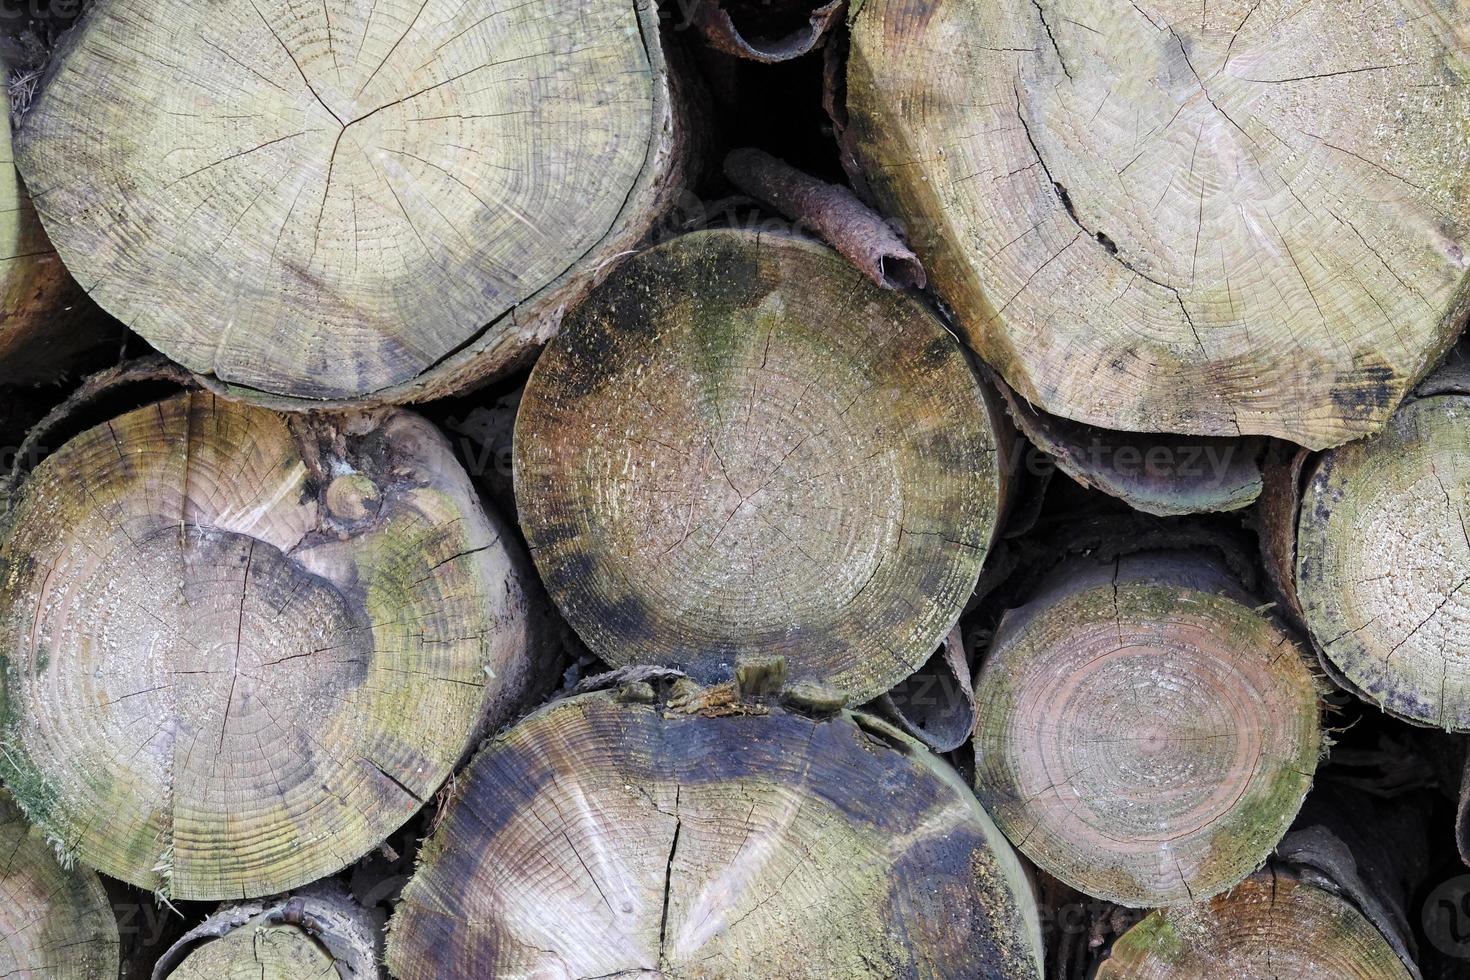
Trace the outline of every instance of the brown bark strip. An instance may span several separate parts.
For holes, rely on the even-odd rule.
[[[823,43],[834,24],[838,23],[847,6],[847,0],[834,0],[813,10],[807,25],[780,38],[747,37],[735,24],[720,0],[704,0],[698,2],[690,17],[710,45],[721,52],[752,61],[769,64],[787,61],[809,53]]]
[[[737,187],[798,223],[813,230],[881,287],[888,289],[923,288],[928,280],[917,256],[883,218],[865,205],[847,188],[819,181],[761,150],[746,147],[730,152],[724,163],[725,174]]]
[[[874,706],[906,733],[920,740],[937,753],[951,752],[964,744],[972,735],[976,718],[975,696],[961,626],[955,625],[938,651],[918,672],[879,697]]]
[[[1154,433],[1119,432],[1087,425],[1048,414],[1023,399],[994,372],[986,368],[985,375],[1002,394],[1013,422],[1029,440],[1054,460],[1059,468],[1077,482],[1119,498],[1137,510],[1160,517],[1237,510],[1251,505],[1262,492],[1262,473],[1258,461],[1264,443],[1259,438],[1193,437]]]
[[[184,388],[198,388],[189,372],[159,355],[149,355],[125,362],[89,376],[65,401],[55,407],[30,430],[16,451],[14,464],[10,472],[0,476],[0,519],[8,509],[10,500],[26,472],[24,463],[46,438],[62,426],[79,411],[110,393],[127,386],[154,383],[172,383]]]

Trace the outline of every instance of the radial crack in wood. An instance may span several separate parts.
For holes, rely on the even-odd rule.
[[[170,356],[227,390],[260,398],[346,400],[367,396],[397,401],[427,397],[504,370],[553,333],[562,308],[577,299],[612,257],[632,247],[656,217],[674,173],[672,114],[656,11],[651,0],[600,3],[428,0],[98,0],[57,51],[46,82],[19,129],[17,159],[31,181],[41,217],[68,266],[98,302]]]
[[[808,681],[845,691],[854,703],[876,696],[921,666],[952,627],[969,597],[995,530],[1006,478],[996,440],[1003,424],[960,347],[933,314],[911,298],[878,289],[828,248],[794,237],[717,230],[678,238],[633,258],[574,315],[538,364],[522,398],[515,437],[516,496],[528,542],[550,592],[588,646],[610,664],[651,663],[677,666],[704,682],[727,680],[740,657],[784,655],[792,683]]]
[[[22,488],[9,534],[0,547],[0,652],[5,656],[0,705],[0,773],[19,803],[64,852],[114,876],[176,899],[233,899],[277,892],[337,871],[372,848],[417,811],[486,728],[502,721],[535,684],[542,651],[539,589],[501,521],[486,514],[444,439],[420,418],[400,411],[288,421],[274,413],[193,393],[140,409],[79,435],[45,460]]]
[[[980,799],[1019,850],[1057,878],[1090,895],[1137,908],[1202,901],[1235,884],[1257,867],[1285,833],[1309,789],[1322,744],[1316,682],[1298,645],[1280,627],[1252,610],[1254,605],[1222,569],[1194,554],[1158,553],[1127,556],[1104,565],[1082,559],[1060,567],[1024,606],[1003,617],[977,683],[976,779]]]
[[[883,208],[906,223],[908,239],[973,345],[1025,399],[1052,414],[1108,429],[1221,436],[1271,434],[1320,449],[1381,429],[1402,396],[1452,343],[1470,306],[1470,190],[1462,153],[1470,123],[1470,16],[1460,4],[1429,12],[1419,0],[1385,2],[1265,0],[1118,2],[1114,0],[1001,0],[995,3],[875,0],[853,6],[844,142]]]
[[[1381,435],[1325,453],[1308,480],[1297,520],[1296,591],[1307,623],[1329,669],[1356,693],[1402,719],[1456,731],[1470,731],[1470,541],[1465,512],[1470,506],[1470,397],[1440,394],[1405,404]]]
[[[461,976],[668,977],[917,977],[1021,980],[1041,977],[1039,924],[1029,882],[1008,845],[952,768],[889,725],[846,713],[824,720],[773,709],[769,714],[707,717],[592,693],[545,708],[493,742],[461,777],[443,821],[427,843],[389,929],[388,965],[400,980]]]

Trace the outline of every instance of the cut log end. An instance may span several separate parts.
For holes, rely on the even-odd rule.
[[[38,189],[37,208],[66,264],[99,303],[174,359],[240,394],[327,400],[423,397],[453,379],[503,368],[553,332],[555,311],[579,294],[606,259],[632,246],[652,221],[671,169],[671,106],[653,3],[393,1],[355,4],[98,0],[63,46],[18,135],[17,161]]]
[[[1411,980],[1411,975],[1382,934],[1344,896],[1268,869],[1254,875],[1234,889],[1206,903],[1152,913],[1118,940],[1097,974],[1097,980],[1209,980],[1213,978],[1271,978],[1277,980]]]
[[[1470,561],[1470,540],[1464,512],[1470,488],[1470,397],[1442,395],[1407,403],[1380,436],[1334,450],[1320,460],[1306,487],[1297,524],[1296,589],[1307,623],[1333,672],[1364,697],[1403,719],[1456,731],[1470,731]]]
[[[1040,978],[1039,927],[1029,884],[1014,855],[953,770],[887,724],[846,714],[823,721],[775,710],[759,716],[704,717],[597,693],[546,708],[494,743],[473,763],[423,856],[390,927],[388,965],[399,979],[530,974],[543,970],[569,976],[719,976]]]
[[[528,540],[550,591],[588,646],[609,662],[678,665],[706,683],[726,679],[741,656],[785,656],[792,682],[809,681],[841,689],[855,702],[876,696],[921,666],[953,625],[973,589],[996,525],[1004,483],[995,416],[963,351],[934,316],[911,298],[880,290],[829,250],[795,237],[723,231],[686,236],[635,257],[571,318],[539,363],[522,399],[515,440],[517,498]]]
[[[1271,434],[1321,449],[1380,429],[1405,393],[1454,341],[1470,300],[1470,225],[1459,134],[1470,126],[1470,66],[1463,14],[1424,18],[1415,3],[1362,4],[1340,0],[1289,11],[1279,4],[1116,3],[1111,0],[1011,0],[982,4],[882,0],[861,4],[854,15],[847,80],[848,140],[881,205],[910,228],[909,240],[971,341],[1023,396],[1052,414],[1104,428],[1223,436]]]
[[[1064,566],[1028,605],[1003,619],[977,685],[976,779],[981,800],[1018,848],[1057,878],[1089,894],[1138,908],[1201,901],[1238,882],[1260,864],[1286,831],[1310,786],[1321,746],[1316,683],[1291,637],[1247,606],[1219,573],[1195,559],[1143,554],[1102,567],[1092,563]]]
[[[417,810],[489,724],[499,723],[530,687],[538,646],[528,565],[484,511],[446,444],[422,419],[400,412],[317,423],[296,433],[276,414],[188,394],[131,413],[75,438],[43,462],[24,487],[0,559],[7,590],[0,602],[0,642],[6,650],[0,772],[25,811],[68,853],[113,876],[177,899],[223,899],[277,892],[334,872],[370,849]],[[359,484],[348,508],[312,472],[353,473]]]
[[[0,793],[0,852],[6,856],[0,867],[0,975],[8,977],[44,977],[59,980],[93,980],[116,977],[120,969],[118,927],[99,876],[84,867],[63,868],[42,832],[31,826],[7,797]]]

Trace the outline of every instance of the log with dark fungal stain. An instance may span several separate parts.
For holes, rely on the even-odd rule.
[[[875,697],[921,667],[953,627],[970,596],[997,527],[1009,476],[999,451],[1006,424],[975,375],[965,353],[929,310],[905,295],[878,289],[828,248],[795,236],[712,230],[675,239],[632,258],[574,315],[540,360],[522,397],[515,435],[516,496],[526,538],[549,591],[589,649],[613,666],[644,662],[678,667],[703,682],[725,681],[743,656],[784,656],[793,682],[806,681],[842,690],[854,705]]]
[[[289,418],[196,392],[144,407],[80,434],[42,462],[22,486],[0,554],[0,646],[7,652],[0,773],[21,807],[70,857],[170,899],[227,899],[274,893],[334,873],[375,846],[422,807],[476,741],[540,689],[546,638],[541,632],[541,593],[507,526],[485,510],[443,438],[423,418],[399,410]]]
[[[1088,894],[1133,907],[1186,904],[1207,899],[1236,884],[1257,867],[1287,831],[1310,786],[1322,746],[1317,683],[1294,637],[1264,615],[1228,572],[1198,553],[1164,552],[1129,555],[1104,563],[1082,558],[1058,567],[1023,607],[1010,611],[1001,621],[977,682],[976,780],[979,797],[1017,848],[1057,878]]]
[[[1042,970],[1035,900],[1022,866],[955,771],[882,721],[844,712],[819,718],[757,703],[746,712],[710,715],[607,692],[556,702],[496,739],[472,763],[436,832],[429,840],[389,928],[387,965],[399,980],[554,973],[577,977],[646,973],[685,977],[774,976],[797,978],[918,976],[978,980],[1040,980]]]

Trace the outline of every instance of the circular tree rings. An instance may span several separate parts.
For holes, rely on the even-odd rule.
[[[672,115],[656,12],[652,1],[380,0],[97,0],[55,55],[50,74],[19,129],[17,158],[47,230],[69,268],[94,299],[168,355],[220,386],[295,399],[421,398],[503,369],[553,332],[560,308],[577,298],[607,259],[633,245],[655,217],[671,173]]]
[[[678,238],[629,260],[569,321],[538,364],[521,403],[515,442],[517,499],[529,543],[550,592],[587,644],[608,662],[676,664],[706,683],[723,679],[744,654],[785,656],[791,679],[835,686],[856,702],[875,696],[922,665],[949,631],[973,589],[996,525],[1003,480],[995,417],[964,352],[933,315],[908,296],[879,289],[827,248],[793,237],[716,230]]]
[[[1003,618],[977,684],[976,778],[981,801],[1018,848],[1053,875],[1088,894],[1131,906],[1171,905],[1203,900],[1236,883],[1258,867],[1289,827],[1311,783],[1321,745],[1316,684],[1295,643],[1279,627],[1255,612],[1225,574],[1192,555],[1162,553],[1129,557],[1105,566],[1089,562],[1063,567],[1029,604]]]
[[[0,774],[22,808],[64,850],[105,873],[176,899],[216,899],[269,894],[333,873],[368,851],[418,810],[488,724],[498,723],[530,686],[539,649],[534,587],[521,581],[529,568],[479,502],[445,442],[424,420],[403,412],[293,420],[205,395],[185,395],[129,413],[75,438],[42,462],[21,490],[9,536],[0,548],[0,651],[4,656]]]

